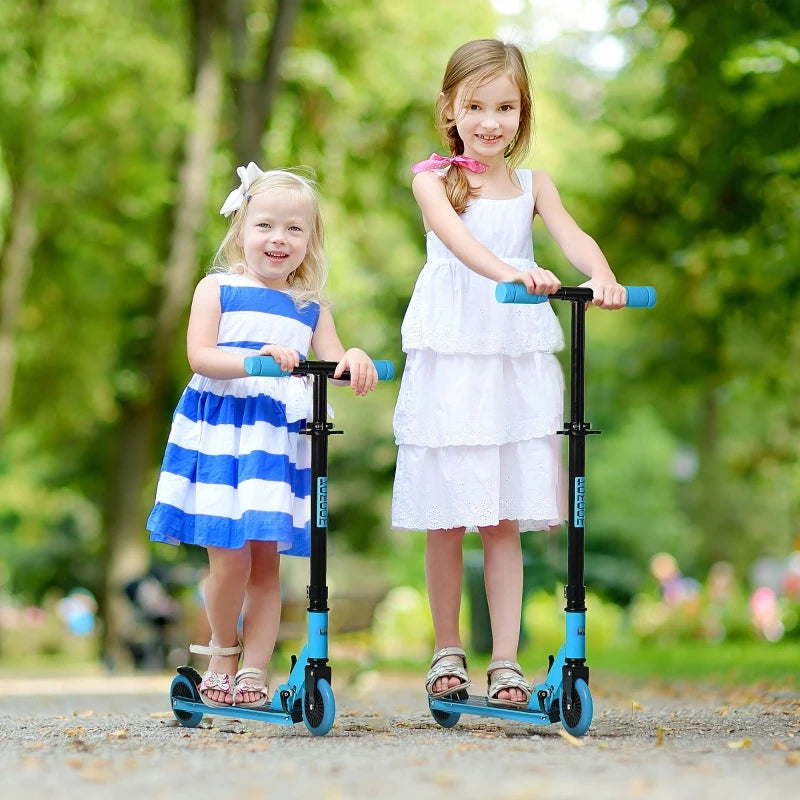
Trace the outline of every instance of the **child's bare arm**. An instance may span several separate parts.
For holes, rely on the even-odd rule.
[[[244,368],[244,356],[222,351],[217,347],[217,339],[221,314],[219,284],[213,276],[207,276],[200,281],[195,290],[192,302],[187,332],[187,353],[189,364],[195,373],[211,378],[223,380],[244,377],[248,374]]]
[[[625,289],[618,282],[602,251],[593,238],[584,232],[564,207],[559,194],[551,178],[541,170],[533,172],[534,182],[535,211],[539,214],[548,230],[568,260],[590,279],[584,285],[593,289],[594,295],[593,303],[606,309],[619,308],[625,305],[626,299]]]
[[[330,309],[323,307],[312,339],[312,348],[317,359],[327,361],[338,361],[337,367],[334,373],[334,379],[346,371],[350,372],[350,384],[356,395],[365,395],[376,388],[378,379],[376,368],[367,354],[359,348],[353,348],[345,350],[338,336]]]

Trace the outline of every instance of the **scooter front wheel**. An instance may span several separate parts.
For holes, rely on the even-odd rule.
[[[197,689],[185,675],[178,675],[173,679],[170,690],[170,700],[178,698],[201,702]],[[180,724],[184,727],[197,727],[203,718],[203,713],[173,708],[173,713]]]
[[[310,694],[307,690],[303,692],[302,707],[303,720],[307,728],[313,735],[322,736],[329,732],[333,724],[335,716],[335,698],[331,687],[326,679],[318,679],[314,693],[314,700],[312,709]]]
[[[566,710],[563,694],[563,690],[559,709],[562,725],[567,732],[576,736],[582,736],[590,726],[593,714],[593,701],[588,686],[584,680],[579,678],[574,681],[572,692],[572,706],[571,710]]]

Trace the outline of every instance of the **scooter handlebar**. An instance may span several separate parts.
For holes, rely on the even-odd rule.
[[[569,300],[583,300],[590,301],[593,295],[592,290],[586,287],[563,287],[550,296],[544,295],[530,294],[523,284],[515,282],[502,282],[497,284],[495,291],[495,295],[498,302],[503,303],[540,304],[550,299]],[[657,296],[655,288],[651,286],[625,286],[627,297],[626,307],[639,308],[652,308],[656,303]]]
[[[332,376],[336,362],[302,362],[294,372],[283,371],[272,356],[262,355],[245,357],[244,364],[246,371],[252,376],[275,377],[282,377],[294,374],[308,374],[312,372],[318,372]],[[379,380],[392,380],[394,376],[394,367],[393,362],[386,360],[374,360],[373,363],[376,368]],[[311,365],[323,364],[327,365],[315,371]]]

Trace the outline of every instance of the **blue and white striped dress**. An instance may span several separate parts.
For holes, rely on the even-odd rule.
[[[180,399],[175,412],[157,488],[155,505],[147,521],[151,541],[240,549],[248,540],[277,541],[282,554],[305,556],[309,555],[310,527],[310,437],[299,433],[311,411],[308,380],[302,377],[278,378],[258,377],[218,380],[194,374]],[[316,302],[298,309],[288,293],[272,290],[240,275],[222,273],[214,275],[220,284],[221,317],[217,345],[225,351],[252,354],[265,344],[278,344],[297,349],[302,359],[307,357],[320,309]]]

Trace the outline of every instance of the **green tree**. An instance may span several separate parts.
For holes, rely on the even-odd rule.
[[[704,566],[719,558],[734,558],[742,564],[760,550],[786,552],[793,537],[797,506],[798,373],[788,367],[798,356],[798,168],[797,118],[800,100],[800,6],[792,2],[731,2],[724,12],[711,0],[677,0],[637,5],[619,3],[615,7],[626,26],[615,31],[629,49],[629,65],[609,87],[605,119],[623,137],[610,173],[615,180],[603,227],[614,259],[638,282],[655,284],[660,294],[656,312],[642,316],[636,343],[623,357],[646,378],[645,393],[681,440],[696,447],[700,464],[686,507],[701,534],[697,557]]]

